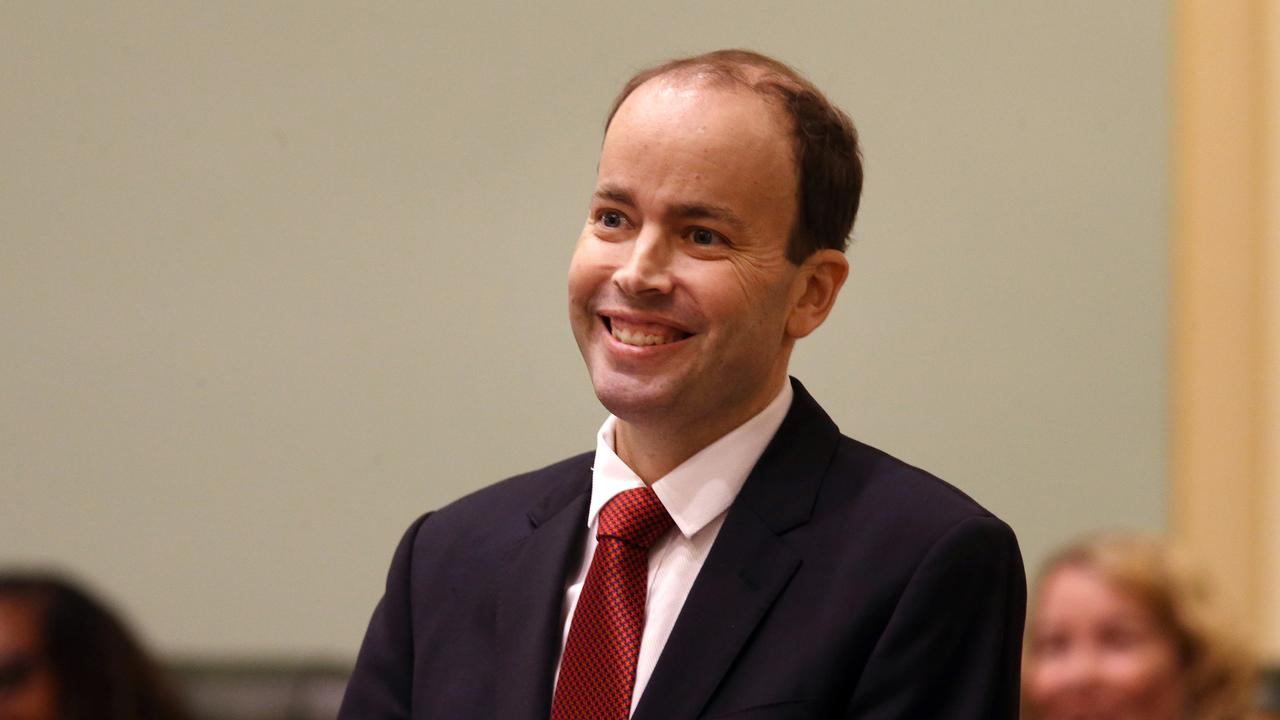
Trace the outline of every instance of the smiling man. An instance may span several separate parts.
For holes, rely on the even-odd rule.
[[[396,550],[384,597],[376,608],[343,705],[341,718],[515,718],[565,720],[721,718],[1016,718],[1025,585],[1020,555],[1011,529],[952,486],[844,435],[787,370],[793,344],[824,323],[849,272],[844,252],[859,202],[863,173],[853,126],[817,89],[787,66],[753,52],[720,51],[644,70],[625,86],[607,123],[595,190],[569,271],[569,316],[595,391],[609,413],[591,452],[491,486],[416,521]]]

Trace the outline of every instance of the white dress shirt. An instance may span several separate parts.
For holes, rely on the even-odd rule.
[[[763,411],[694,455],[652,484],[652,488],[672,518],[678,532],[670,531],[652,546],[649,557],[646,609],[630,711],[634,712],[692,585],[722,525],[728,509],[788,412],[794,394],[789,381],[783,383],[783,388]],[[619,492],[644,486],[643,481],[618,457],[614,449],[614,435],[617,419],[610,415],[598,432],[583,554],[565,592],[562,620],[561,654],[596,545],[597,518],[602,507]]]

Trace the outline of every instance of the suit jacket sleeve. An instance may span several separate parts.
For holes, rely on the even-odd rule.
[[[410,581],[413,545],[421,525],[428,515],[422,516],[409,527],[396,549],[387,578],[385,592],[375,609],[362,645],[338,715],[339,720],[407,720],[410,716],[410,704],[413,670],[413,644],[410,614]]]
[[[957,523],[932,546],[910,579],[854,690],[846,715],[864,720],[939,718],[950,720],[1016,720],[1018,713],[1022,632],[1025,620],[1026,588],[1022,560],[1011,528],[992,516],[972,516]]]

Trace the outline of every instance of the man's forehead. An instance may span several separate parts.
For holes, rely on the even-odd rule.
[[[699,93],[714,87],[705,76],[694,75],[690,76],[670,74],[653,78],[637,88],[636,92],[646,91],[661,99],[676,100],[691,98]]]
[[[686,71],[669,73],[652,78],[638,86],[619,107],[618,114],[645,102],[658,105],[685,105],[696,102],[717,104],[740,103],[744,101],[764,103],[765,99],[761,94],[754,91],[747,85],[703,72]]]
[[[622,124],[628,133],[640,129],[659,130],[667,137],[701,135],[711,130],[716,121],[730,117],[737,118],[726,126],[722,121],[718,131],[721,137],[751,137],[771,143],[778,139],[790,142],[786,115],[774,104],[769,102],[760,94],[740,85],[711,82],[696,76],[663,75],[650,80],[637,87],[618,108],[605,135],[605,146]]]

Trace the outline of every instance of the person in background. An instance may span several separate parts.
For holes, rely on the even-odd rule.
[[[1092,720],[1234,720],[1254,717],[1251,712],[1254,672],[1247,652],[1226,625],[1208,584],[1187,562],[1159,541],[1141,536],[1116,534],[1090,537],[1061,549],[1045,564],[1032,595],[1025,644],[1023,680],[1024,719],[1033,720],[1087,719]]]
[[[162,673],[120,619],[96,599],[66,580],[49,574],[0,572],[0,720],[186,720],[190,717]]]

